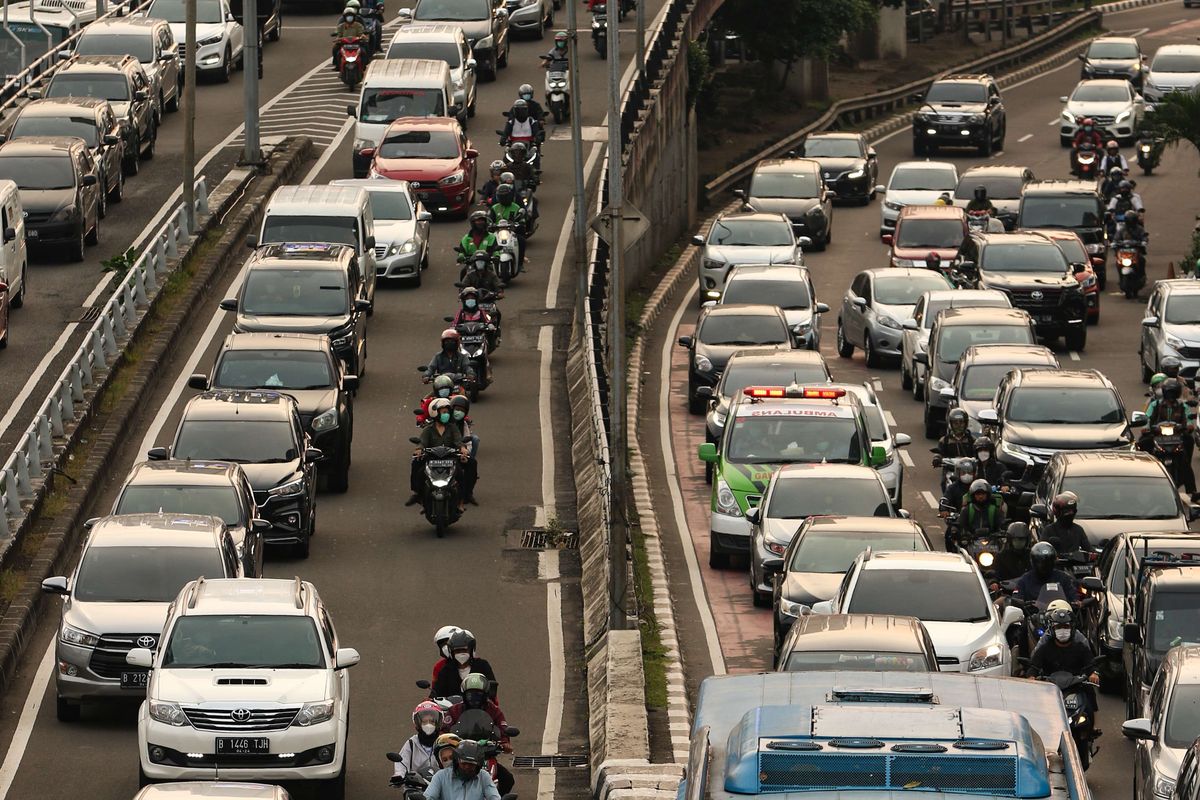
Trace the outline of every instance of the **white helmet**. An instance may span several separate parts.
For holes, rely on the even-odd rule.
[[[448,625],[440,628],[435,635],[435,646],[444,658],[449,658],[450,655],[447,646],[450,638],[454,633],[461,629],[453,625]]]

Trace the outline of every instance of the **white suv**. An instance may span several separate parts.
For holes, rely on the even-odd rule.
[[[981,574],[973,561],[962,553],[901,551],[875,552],[868,550],[858,556],[846,574],[833,600],[813,604],[813,613],[834,614],[888,614],[917,617],[925,625],[933,642],[941,671],[961,671],[979,675],[1006,676],[1011,674],[1013,658],[1004,633],[1010,626],[1021,622],[1024,614],[1018,609],[1009,605],[1001,617],[992,603]]]
[[[139,710],[138,724],[140,785],[166,780],[249,780],[272,781],[323,780],[322,799],[340,800],[344,797],[349,693],[348,668],[360,662],[357,650],[341,647],[327,611],[312,584],[297,579],[200,579],[186,585],[169,610],[158,650],[133,649],[126,658],[131,665],[151,668],[146,700]]]

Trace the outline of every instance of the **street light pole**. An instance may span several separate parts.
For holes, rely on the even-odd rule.
[[[196,0],[185,0],[185,33],[183,43],[185,49],[184,72],[184,93],[183,100],[185,121],[183,158],[184,166],[183,201],[189,233],[195,230],[195,199],[194,195],[195,173],[195,122],[196,42]]]
[[[582,140],[578,58],[579,42],[577,31],[577,3],[573,0],[566,0],[570,45],[568,55],[569,64],[570,122],[574,179],[573,245],[577,275],[579,282],[577,304],[580,320],[588,289],[586,262],[586,238],[588,207],[586,203]]]
[[[646,40],[645,31],[645,4],[648,0],[637,0],[636,7],[636,24],[637,38],[636,61],[639,74],[644,77],[645,69],[645,44]]]
[[[259,99],[258,72],[260,39],[257,12],[257,0],[243,0],[243,24],[244,38],[243,61],[244,100],[245,110],[243,164],[254,165],[261,163],[259,119]]]

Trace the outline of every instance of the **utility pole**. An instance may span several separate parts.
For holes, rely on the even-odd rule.
[[[244,40],[243,63],[244,101],[245,109],[243,165],[258,165],[262,160],[260,149],[258,72],[260,39],[256,0],[243,0],[243,22]]]
[[[189,233],[195,230],[195,199],[194,195],[195,173],[195,125],[196,41],[196,0],[185,0],[185,32],[183,44],[185,48],[184,73],[184,93],[183,102],[185,111],[183,200]]]
[[[578,282],[577,301],[578,318],[583,319],[582,311],[588,294],[586,233],[587,229],[588,207],[585,196],[585,191],[578,64],[579,40],[577,33],[577,3],[573,0],[566,0],[570,46],[568,54],[569,64],[570,124],[574,179],[574,200],[573,245]]]
[[[636,7],[636,25],[637,39],[636,58],[637,68],[640,75],[644,77],[645,71],[645,4],[648,0],[637,0]]]
[[[609,77],[608,140],[608,208],[601,212],[610,214],[609,261],[609,300],[608,325],[610,368],[609,376],[611,484],[610,541],[610,630],[620,630],[626,627],[625,606],[628,540],[626,491],[627,479],[626,403],[624,291],[622,266],[624,250],[621,232],[623,195],[622,170],[621,72],[619,38],[619,24],[609,24],[607,34]],[[608,0],[610,8],[622,0]],[[610,23],[618,20],[610,13]]]

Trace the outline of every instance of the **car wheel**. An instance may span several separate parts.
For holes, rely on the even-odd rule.
[[[177,112],[180,106],[182,90],[182,85],[181,81],[177,81],[176,89],[172,99],[164,104],[165,111]]]
[[[88,245],[97,245],[99,241],[99,218],[97,218],[90,232],[86,235],[85,240]]]
[[[772,597],[771,593],[764,593],[759,591],[752,586],[753,606],[760,608],[770,608],[772,605]]]
[[[981,157],[989,157],[992,155],[994,142],[990,132],[985,134],[984,141],[978,146],[978,152]]]
[[[124,172],[128,175],[137,175],[140,171],[140,155],[142,147],[139,133],[135,131],[133,137],[130,150],[126,152],[126,157],[124,163]]]
[[[153,159],[155,154],[157,137],[157,129],[158,125],[156,122],[152,122],[150,127],[148,141],[139,156],[147,160]]]
[[[123,200],[124,182],[124,175],[123,170],[118,169],[117,174],[117,182],[116,186],[109,195],[109,199],[114,203],[118,203]]]
[[[694,415],[699,415],[704,413],[707,404],[704,398],[697,397],[695,387],[689,384],[688,399],[688,412]]]
[[[21,282],[21,287],[20,291],[10,298],[10,307],[15,308],[21,308],[24,304],[24,299],[27,287],[27,269],[25,264],[22,264],[20,272]]]
[[[343,455],[340,457],[327,477],[327,486],[330,491],[336,493],[344,493],[348,490],[349,482],[350,456],[349,458],[349,443],[343,444]]]
[[[925,389],[923,381],[914,376],[912,380],[912,396],[915,401],[924,401]]]
[[[76,703],[71,703],[59,695],[56,699],[56,716],[58,721],[66,723],[76,722],[80,719],[81,711],[81,705]]]
[[[1148,384],[1153,376],[1153,373],[1146,364],[1144,356],[1144,353],[1140,353],[1141,380],[1143,384]]]
[[[710,552],[708,562],[711,569],[723,569],[728,567],[729,563],[729,558],[728,554],[717,552],[711,541],[710,544]]]
[[[928,147],[915,138],[914,137],[912,149],[914,157],[922,157],[928,155],[929,151]]]
[[[1090,326],[1098,325],[1100,318],[1100,313],[1098,308],[1095,314],[1089,314],[1087,318],[1086,324]]]
[[[276,42],[280,41],[282,32],[282,20],[281,15],[277,20],[276,26],[267,35],[267,41],[272,42]]]
[[[873,368],[881,366],[882,360],[876,352],[872,343],[872,339],[869,329],[864,336],[864,344],[863,348],[866,365]]]
[[[67,245],[67,252],[69,260],[76,262],[82,262],[84,259],[85,244],[84,239],[84,227],[81,222],[78,239]]]
[[[98,175],[98,188],[99,186],[98,196],[97,215],[98,219],[103,219],[107,217],[107,202],[108,198],[107,177],[102,171]]]
[[[914,382],[911,375],[904,366],[903,360],[902,359],[901,368],[901,386],[903,390],[910,391],[914,388]]]
[[[227,48],[224,53],[222,66],[218,77],[221,83],[228,83],[231,79],[233,68],[233,61],[231,51]]]
[[[152,779],[147,776],[144,772],[139,761],[138,768],[138,780],[139,788],[144,788],[155,783]]]
[[[1086,325],[1072,330],[1064,335],[1064,341],[1066,346],[1069,350],[1078,352],[1084,350],[1086,346],[1087,334],[1087,330]]]
[[[506,41],[504,51],[502,55],[497,58],[497,68],[505,68],[508,66],[509,52],[510,46],[507,40]]]
[[[705,484],[711,485],[713,480],[714,472],[714,465],[710,462],[705,462]]]
[[[1072,144],[1071,138],[1067,137],[1062,137],[1060,134],[1060,147],[1065,148],[1070,148]]]
[[[939,437],[940,427],[931,415],[927,404],[924,413],[924,434],[927,439],[936,439]]]
[[[844,335],[844,331],[841,319],[839,317],[836,333],[836,343],[838,355],[843,358],[848,358],[852,357],[854,350],[853,344],[849,343]]]
[[[336,777],[324,782],[324,787],[320,794],[324,800],[344,800],[346,791],[346,778],[345,763]]]

